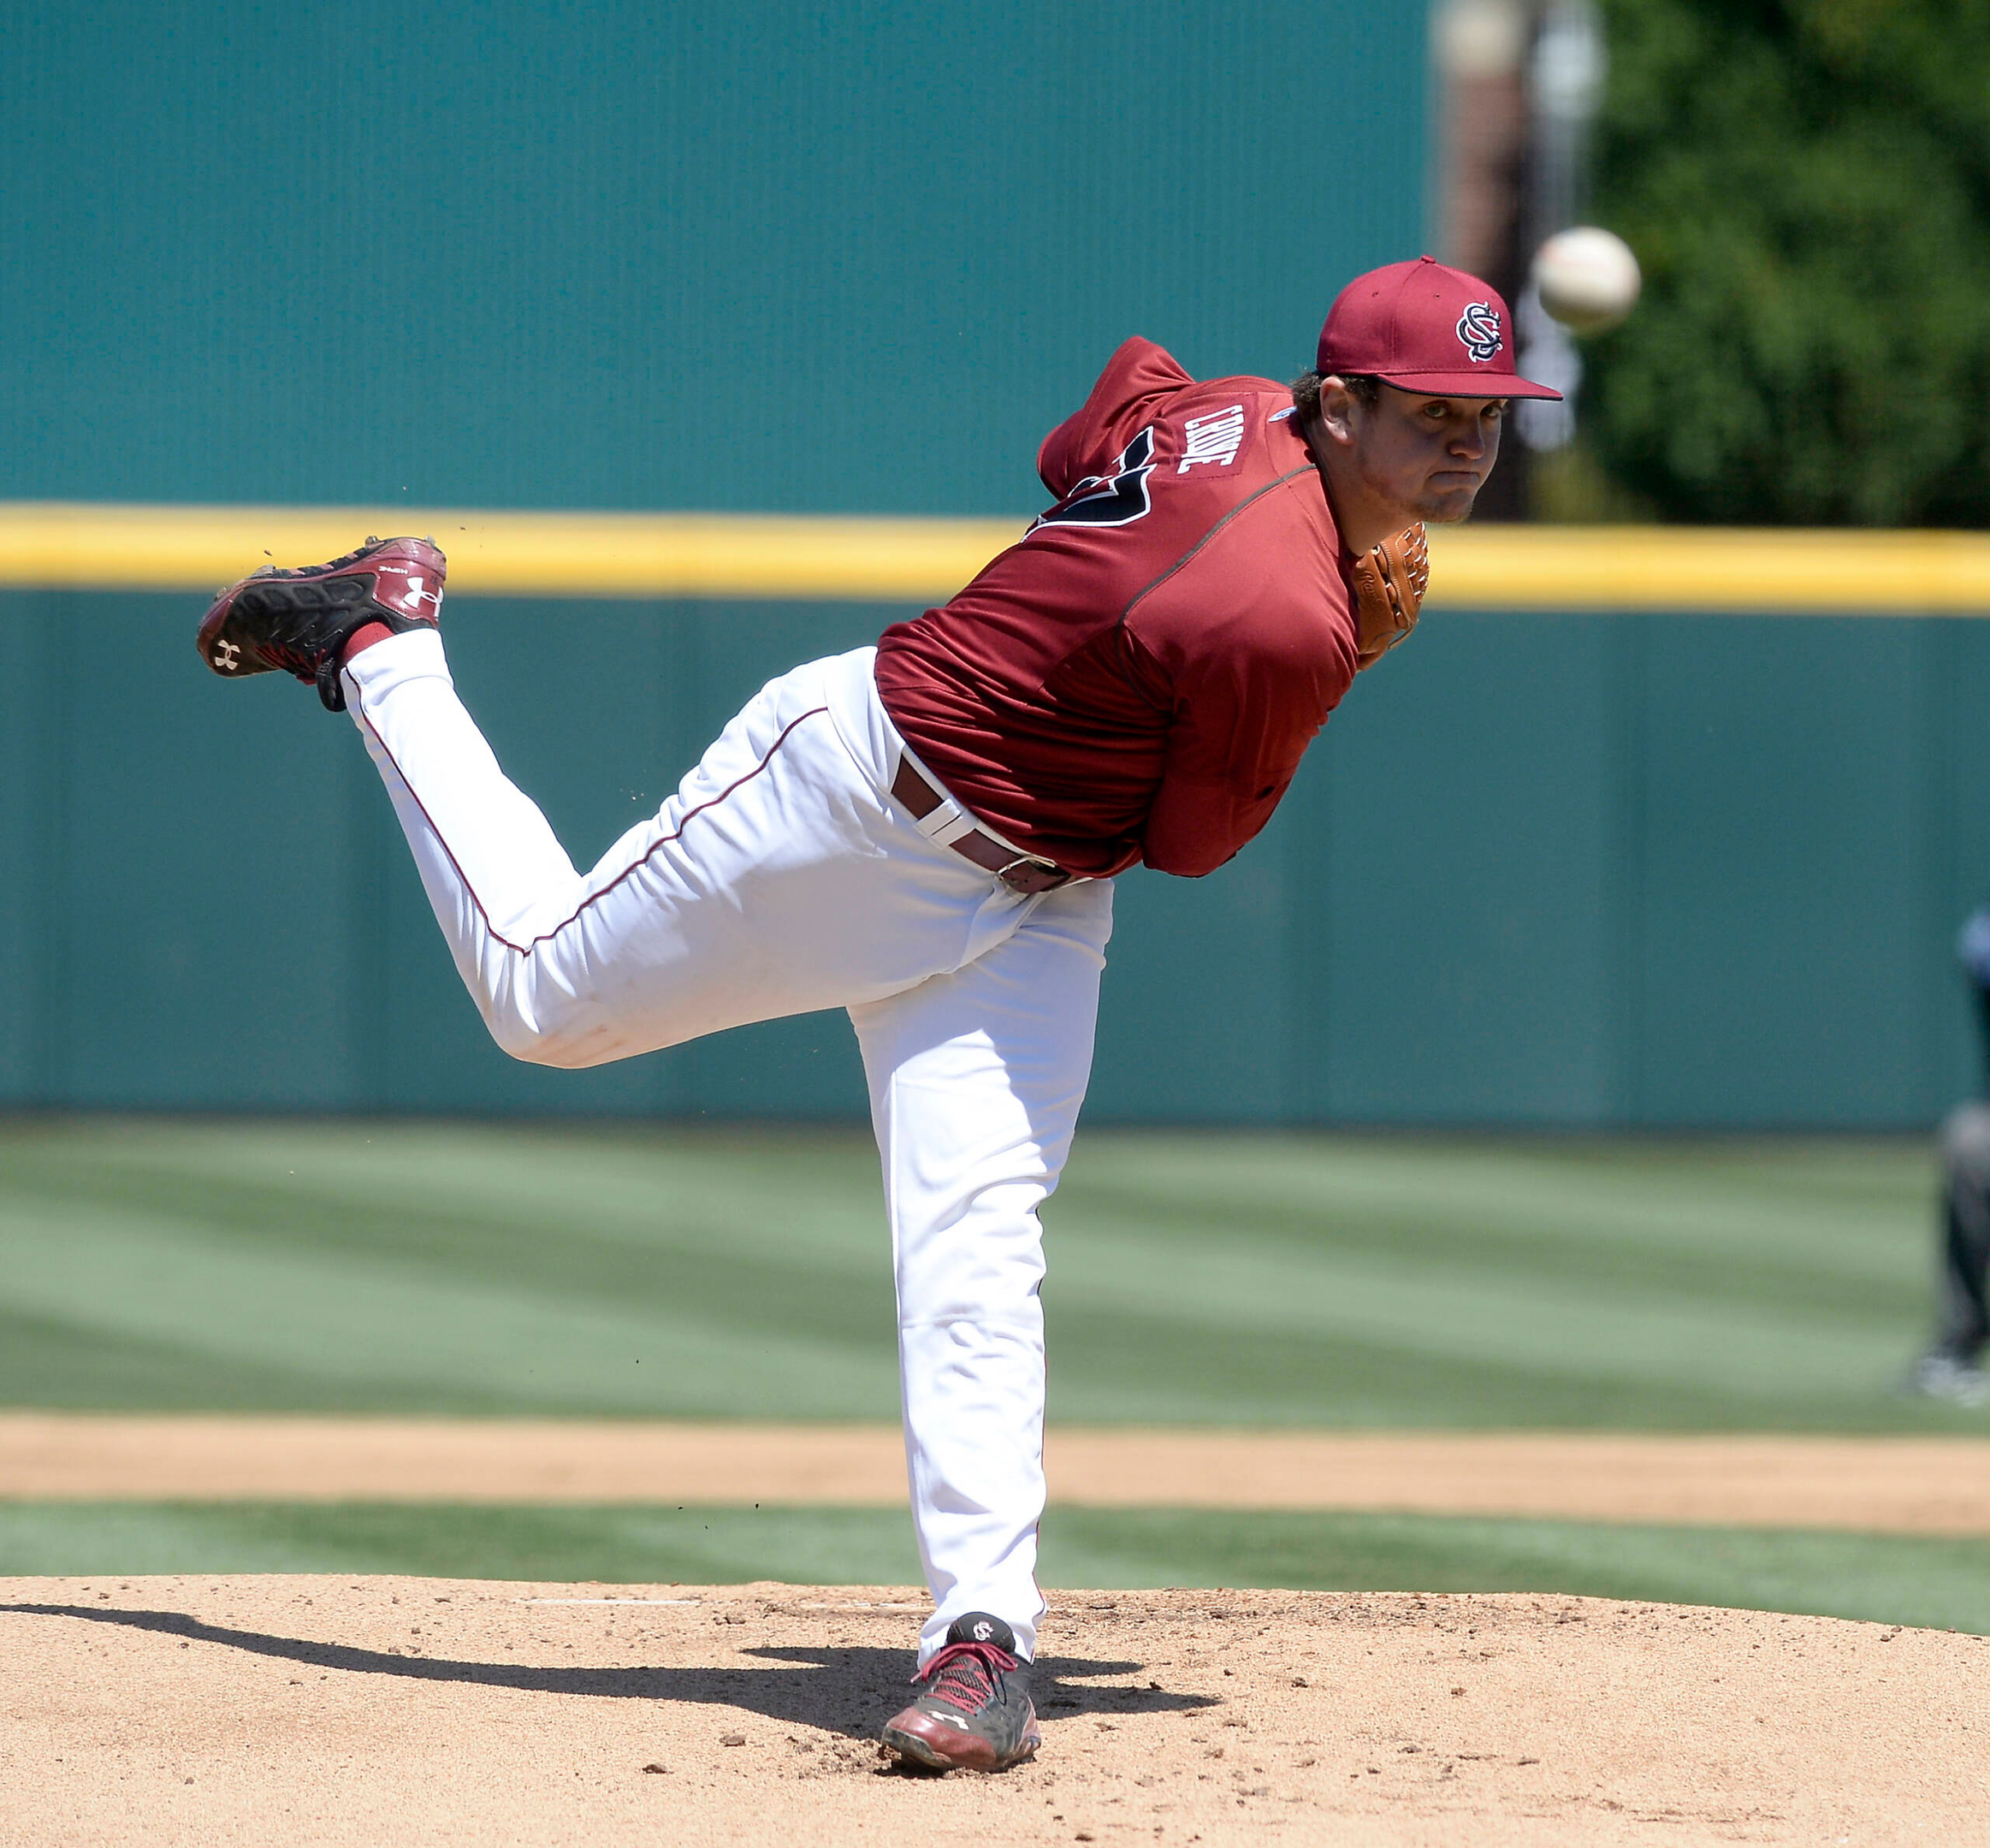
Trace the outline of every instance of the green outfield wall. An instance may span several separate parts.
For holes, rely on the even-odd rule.
[[[350,3],[285,9],[224,0],[187,13],[123,4],[8,9],[0,255],[0,1106],[845,1114],[862,1106],[848,1027],[831,1017],[754,1029],[596,1074],[550,1075],[503,1060],[460,994],[351,729],[287,685],[222,686],[192,656],[199,590],[272,553],[319,557],[434,508],[972,515],[1033,508],[1034,447],[1128,333],[1160,339],[1198,373],[1297,370],[1330,295],[1353,273],[1419,247],[1424,146],[1424,9],[1293,0],[1238,8],[740,4],[723,8]],[[1990,626],[1933,617],[1860,619],[1846,588],[1882,584],[1930,612],[1990,609],[1982,560],[1954,582],[1941,546],[1915,546],[1880,572],[1819,536],[1752,574],[1727,542],[1654,576],[1619,536],[1590,539],[1620,564],[1598,578],[1576,537],[1501,563],[1492,536],[1472,572],[1436,548],[1450,602],[1349,699],[1267,836],[1210,881],[1123,880],[1093,1111],[1121,1118],[1608,1124],[1925,1124],[1969,1078],[1967,1022],[1946,953],[1956,917],[1990,880],[1982,727]],[[470,518],[437,526],[453,556],[452,659],[502,755],[586,861],[660,796],[761,679],[949,591],[987,554],[974,533],[914,570],[875,532],[839,576],[824,535],[686,534],[582,530],[493,538]],[[181,515],[244,505],[380,509],[328,543]],[[96,524],[44,504],[134,504]]]
[[[1939,618],[1447,610],[1354,687],[1265,835],[1210,880],[1122,879],[1091,1111],[1099,1119],[1618,1126],[1924,1126],[1972,1081],[1969,1022],[1949,950],[1962,911],[1990,891],[1990,622]],[[512,1063],[489,1045],[443,951],[384,799],[351,727],[287,681],[228,685],[203,672],[189,646],[197,596],[17,589],[0,594],[0,1088],[7,1106],[841,1115],[863,1108],[851,1033],[839,1015],[760,1027],[594,1073],[558,1074]],[[469,598],[451,601],[452,657],[462,690],[506,762],[584,864],[661,798],[721,723],[763,679],[806,656],[864,643],[906,607],[858,602]]]
[[[179,9],[108,2],[4,8],[0,211],[0,498],[968,512],[1029,505],[1035,446],[1128,334],[1158,339],[1200,374],[1300,370],[1331,295],[1354,273],[1422,247],[1424,9],[1320,0],[1155,6],[1044,0],[939,6],[896,0],[730,0],[726,5],[353,0],[293,5],[222,0]]]

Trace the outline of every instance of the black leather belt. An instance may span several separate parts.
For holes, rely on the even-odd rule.
[[[1032,895],[1056,889],[1070,880],[1074,875],[1051,862],[1034,856],[1017,854],[985,832],[974,828],[945,843],[954,850],[990,873],[1019,894]],[[903,755],[890,792],[917,819],[923,820],[942,806],[948,799],[923,776],[909,757]]]

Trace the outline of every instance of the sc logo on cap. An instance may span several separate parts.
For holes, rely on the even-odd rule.
[[[1494,359],[1501,351],[1503,343],[1500,313],[1489,302],[1470,303],[1464,310],[1454,330],[1473,361],[1483,363]]]

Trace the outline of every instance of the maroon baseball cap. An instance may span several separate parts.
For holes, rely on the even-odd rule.
[[[1515,374],[1510,317],[1503,299],[1484,281],[1427,256],[1370,271],[1352,281],[1336,299],[1321,333],[1317,368],[1321,376],[1371,375],[1406,391],[1428,395],[1561,399],[1561,393]]]

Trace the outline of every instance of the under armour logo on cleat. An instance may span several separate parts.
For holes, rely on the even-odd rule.
[[[421,601],[422,589],[424,580],[422,576],[417,575],[408,578],[408,587],[404,598],[405,605],[411,609],[418,609]]]
[[[233,672],[240,655],[240,648],[231,641],[222,640],[216,643],[214,652],[214,666],[220,671]]]

